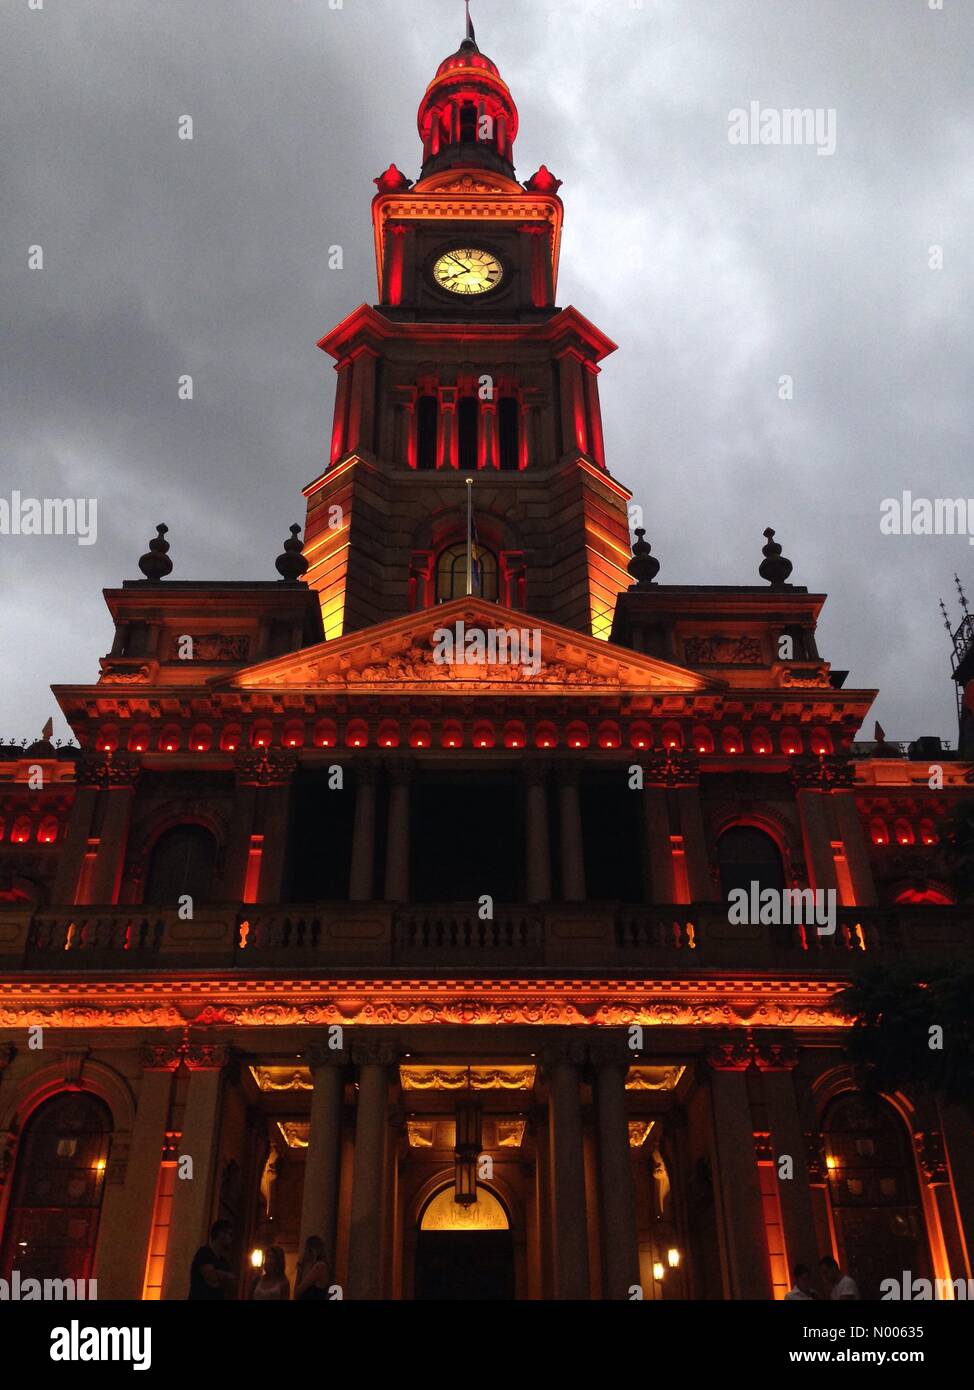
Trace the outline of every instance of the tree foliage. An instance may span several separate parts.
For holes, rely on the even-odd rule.
[[[853,983],[836,997],[836,1006],[853,1020],[847,1050],[860,1086],[868,1095],[903,1090],[938,1095],[946,1101],[965,1105],[974,1115],[974,963],[964,963],[921,972],[916,965],[876,966],[865,969]]]
[[[958,803],[945,823],[943,836],[946,852],[946,859],[952,887],[960,902],[974,897],[974,799],[968,798]]]

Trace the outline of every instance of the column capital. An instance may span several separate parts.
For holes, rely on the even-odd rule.
[[[378,773],[378,762],[376,758],[371,756],[356,756],[351,766],[358,785],[374,786]]]
[[[806,756],[792,760],[789,779],[796,790],[830,791],[853,788],[855,781],[855,766],[850,756],[846,754]]]
[[[644,780],[646,784],[669,787],[688,786],[696,786],[699,782],[699,759],[695,754],[681,750],[667,749],[651,751],[640,760],[644,769]]]
[[[598,1070],[613,1069],[627,1071],[635,1059],[633,1051],[628,1045],[627,1033],[614,1031],[605,1035],[600,1035],[589,1044],[588,1051],[591,1064]]]
[[[348,1048],[333,1049],[326,1044],[315,1043],[307,1049],[305,1054],[309,1068],[313,1073],[322,1068],[345,1068],[350,1060]]]
[[[297,766],[297,754],[291,750],[273,748],[246,749],[235,754],[234,765],[239,785],[270,786],[288,784]]]
[[[410,784],[415,774],[415,759],[408,757],[400,756],[386,760],[385,765],[390,782],[397,786],[406,786]]]
[[[401,1051],[398,1040],[379,1038],[371,1038],[351,1042],[351,1056],[353,1064],[357,1067],[374,1066],[391,1067],[397,1062]]]
[[[749,1067],[753,1059],[753,1047],[746,1035],[730,1035],[711,1045],[707,1053],[707,1062],[712,1071],[744,1072]]]
[[[568,1065],[580,1068],[587,1062],[588,1051],[585,1041],[578,1037],[567,1037],[548,1042],[541,1049],[541,1058],[544,1071],[548,1073],[560,1066]]]
[[[522,765],[524,781],[528,785],[536,786],[544,784],[552,769],[553,764],[551,759],[526,759]]]
[[[585,764],[583,759],[575,758],[559,759],[552,764],[556,769],[560,786],[577,786],[580,777]]]
[[[799,1050],[792,1035],[787,1032],[779,1034],[771,1032],[755,1034],[752,1045],[753,1060],[759,1071],[766,1072],[791,1071],[797,1067],[799,1060]]]
[[[117,751],[105,753],[86,752],[79,755],[75,761],[75,775],[78,786],[92,786],[100,788],[134,787],[141,772],[142,761],[139,755]]]
[[[142,1071],[177,1070],[181,1065],[192,1071],[222,1071],[231,1061],[233,1050],[228,1044],[192,1041],[183,1038],[178,1041],[144,1045],[141,1051]]]

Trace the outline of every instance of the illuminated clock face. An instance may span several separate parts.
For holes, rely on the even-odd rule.
[[[476,248],[461,248],[446,252],[438,257],[433,268],[434,280],[442,288],[459,295],[476,295],[485,293],[498,285],[503,277],[503,267],[495,255],[488,251]]]

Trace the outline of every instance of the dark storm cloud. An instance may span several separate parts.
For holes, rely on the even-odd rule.
[[[974,120],[969,77],[974,15],[965,0],[823,0],[474,1],[480,46],[498,62],[521,110],[516,164],[524,178],[544,160],[563,181],[567,215],[559,303],[574,303],[621,345],[601,375],[610,469],[635,491],[666,582],[756,583],[763,526],[775,525],[800,583],[829,592],[820,647],[854,684],[882,688],[876,711],[892,737],[956,732],[938,596],[952,598],[955,567],[974,589],[974,552],[964,537],[881,537],[879,502],[908,488],[928,497],[974,494],[969,457]],[[99,544],[83,548],[69,538],[0,538],[0,635],[5,661],[1,735],[36,733],[52,707],[48,683],[93,679],[111,633],[99,590],[132,576],[156,521],[167,520],[178,578],[269,578],[289,523],[304,518],[300,488],[323,467],[334,383],[316,339],[358,303],[375,299],[369,207],[373,179],[392,159],[413,178],[419,170],[415,107],[437,64],[463,36],[460,0],[214,0],[45,0],[41,11],[7,0],[3,39],[3,478],[0,495],[97,497]],[[810,148],[734,146],[728,142],[728,112],[749,106],[835,108],[838,145],[830,158]],[[195,401],[176,399],[180,374],[194,375]],[[45,270],[27,270],[27,246],[44,246]],[[176,139],[180,115],[193,116],[195,140]],[[927,269],[930,245],[944,246],[944,270]],[[328,247],[344,247],[344,270],[328,270]],[[778,400],[778,379],[794,377],[794,401]]]

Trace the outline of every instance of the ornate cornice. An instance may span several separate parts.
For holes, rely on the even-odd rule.
[[[37,973],[21,981],[0,981],[0,1028],[18,1029],[32,1025],[77,1029],[120,1028],[143,1032],[148,1028],[284,1027],[457,1025],[620,1028],[632,1025],[701,1028],[802,1028],[847,1030],[850,1024],[831,1004],[842,981],[753,978],[749,979],[505,980],[358,979],[344,980],[229,978],[223,975],[111,981],[55,980]]]

